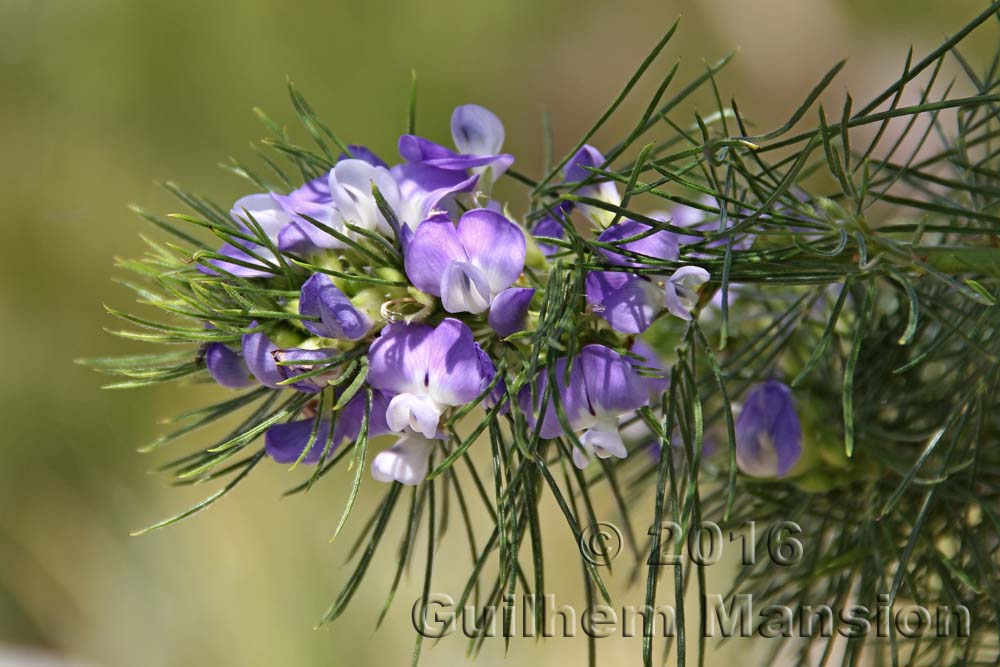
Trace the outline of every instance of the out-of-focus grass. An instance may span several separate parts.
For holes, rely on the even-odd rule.
[[[419,72],[419,131],[444,141],[451,107],[474,100],[495,110],[507,124],[508,147],[528,174],[539,172],[542,107],[552,113],[557,149],[566,150],[600,113],[647,50],[680,12],[687,16],[658,73],[680,56],[690,74],[734,46],[743,52],[720,81],[764,127],[779,121],[835,58],[853,56],[843,76],[863,95],[896,76],[908,44],[929,45],[981,7],[977,1],[803,2],[795,0],[610,3],[516,1],[485,3],[434,0],[418,3],[277,2],[201,3],[158,0],[7,0],[0,5],[0,225],[0,343],[4,366],[0,397],[0,643],[40,647],[105,666],[330,664],[407,660],[411,645],[409,611],[416,589],[403,590],[376,641],[368,641],[393,564],[391,539],[350,616],[332,629],[313,632],[312,624],[335,592],[348,539],[326,543],[345,496],[345,478],[334,476],[306,497],[276,502],[290,477],[281,466],[264,466],[244,488],[204,515],[162,533],[131,539],[127,533],[208,493],[208,489],[174,489],[143,473],[165,459],[133,452],[156,434],[155,420],[218,395],[212,387],[170,386],[127,393],[98,391],[99,377],[70,363],[73,358],[130,351],[137,347],[101,332],[115,325],[100,304],[128,305],[130,294],[109,282],[112,256],[141,253],[140,233],[156,234],[124,210],[134,200],[155,211],[178,209],[151,181],[170,177],[226,203],[247,190],[213,165],[230,155],[251,158],[248,141],[263,133],[249,110],[256,105],[291,123],[283,84],[289,75],[342,136],[391,156],[404,119],[411,67]],[[511,657],[534,662],[577,662],[585,655],[583,641],[555,640],[536,650],[532,641],[513,641]],[[442,554],[436,589],[456,595],[468,566],[464,550],[455,547]],[[644,101],[638,98],[598,136],[598,144],[615,140]],[[601,640],[606,659],[635,660],[638,643]],[[464,644],[452,638],[425,656],[429,665],[460,656]],[[552,572],[549,584],[576,600],[579,574]],[[565,557],[574,558],[574,546],[555,515],[547,547],[566,537]],[[363,512],[381,491],[368,482],[358,505]],[[504,650],[499,639],[488,645],[483,663],[498,661]]]

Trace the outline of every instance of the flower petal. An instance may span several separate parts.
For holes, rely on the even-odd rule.
[[[505,137],[504,126],[498,117],[486,108],[473,104],[467,104],[455,108],[451,118],[451,131],[454,142],[460,153],[475,155],[494,155],[499,153],[502,148]]]
[[[398,149],[401,156],[407,161],[421,163],[430,160],[437,160],[449,158],[455,156],[455,152],[441,145],[419,136],[410,134],[403,134],[398,141]]]
[[[366,146],[350,144],[348,148],[351,154],[350,157],[343,152],[338,158],[338,162],[347,159],[356,159],[364,161],[373,166],[387,168],[387,164]]]
[[[540,438],[553,438],[561,436],[564,430],[556,409],[556,400],[559,400],[570,427],[575,430],[589,427],[594,422],[588,411],[588,402],[586,392],[586,384],[583,378],[581,369],[574,364],[568,383],[564,380],[567,363],[566,358],[560,358],[555,362],[553,370],[556,386],[549,396],[539,432]],[[549,374],[544,370],[535,382],[534,405],[531,401],[530,387],[526,385],[522,388],[518,398],[521,409],[528,418],[530,427],[535,428],[539,412],[549,381]]]
[[[337,351],[333,349],[310,349],[294,348],[282,349],[278,348],[270,352],[273,358],[279,374],[283,380],[290,380],[306,373],[312,372],[322,367],[315,363],[329,358],[336,355]],[[339,374],[339,370],[335,369],[331,372],[312,375],[299,381],[282,387],[290,387],[304,392],[315,393],[328,386],[328,380],[335,379]],[[300,365],[294,365],[296,362],[304,362]]]
[[[701,267],[691,266],[684,266],[677,270],[666,283],[664,291],[665,297],[665,305],[672,314],[684,320],[692,320],[691,311],[697,303],[697,289],[711,278],[709,272]]]
[[[265,453],[277,463],[285,464],[296,463],[309,442],[315,422],[313,418],[273,425],[265,433]],[[330,433],[330,420],[322,420],[319,425],[312,445],[301,462],[308,464],[314,464],[318,462],[327,443]],[[331,448],[330,453],[335,450],[340,443],[335,440]]]
[[[326,338],[343,339],[354,341],[364,337],[372,327],[372,321],[365,313],[357,309],[346,295],[337,288],[325,274],[315,273],[305,282],[301,290],[299,306],[299,315],[320,317],[319,322],[302,319],[302,325],[314,335]]]
[[[755,476],[785,476],[801,457],[802,439],[801,427],[790,388],[775,379],[753,386],[748,393],[735,426],[737,463],[745,473]]]
[[[265,333],[253,333],[242,336],[242,356],[250,371],[260,383],[273,388],[279,388],[278,382],[284,379],[275,362],[273,353],[278,350]]]
[[[369,365],[368,382],[373,388],[393,394],[406,393],[421,395],[425,392],[425,377],[427,373],[427,347],[425,343],[434,331],[432,327],[420,323],[408,324],[400,322],[389,324],[383,328],[379,337],[372,344],[369,351]]]
[[[437,434],[440,418],[443,411],[442,406],[429,397],[405,393],[394,396],[388,404],[386,415],[386,423],[391,430],[398,432],[409,429],[422,434],[428,438],[433,438]]]
[[[491,300],[491,290],[483,271],[469,262],[453,261],[448,264],[441,278],[440,294],[443,308],[450,313],[458,313],[462,312],[477,313],[483,312],[489,308]]]
[[[678,236],[672,233],[664,230],[656,231],[640,239],[621,244],[621,240],[634,237],[648,232],[653,228],[643,223],[630,220],[625,220],[601,232],[598,241],[615,245],[633,253],[660,260],[676,261],[679,255]],[[607,249],[601,249],[602,254],[606,256],[610,262],[617,265],[636,266],[644,266],[643,260],[623,255]]]
[[[392,233],[388,223],[379,211],[372,192],[372,185],[377,186],[390,208],[397,210],[399,203],[399,195],[398,186],[388,170],[383,167],[377,167],[359,159],[348,159],[338,162],[330,172],[329,182],[332,200],[342,220],[365,229],[380,231],[387,234]]]
[[[525,288],[511,287],[498,294],[491,305],[488,320],[490,326],[500,337],[506,337],[518,332],[524,330],[527,315],[530,303],[536,290],[532,288]]]
[[[391,174],[398,185],[399,197],[399,205],[393,207],[401,223],[411,228],[415,228],[423,221],[439,210],[449,211],[455,207],[453,200],[455,194],[472,190],[478,181],[478,175],[468,176],[463,172],[447,170],[415,162],[410,162],[392,167]]]
[[[259,193],[243,197],[235,202],[230,212],[231,217],[243,228],[250,229],[248,222],[249,215],[270,239],[275,240],[282,228],[292,220],[292,216],[284,209],[271,193]]]
[[[523,269],[526,251],[524,235],[520,228],[502,215],[488,209],[481,208],[468,211],[460,218],[457,233],[470,261],[482,270],[494,296],[511,285],[518,277]]]
[[[584,145],[578,151],[563,167],[563,177],[566,182],[578,182],[586,180],[594,174],[586,168],[599,168],[603,166],[605,159],[602,153],[592,146],[588,145]]]
[[[231,389],[243,388],[254,384],[248,368],[238,354],[222,343],[210,343],[205,349],[204,359],[206,367],[213,379],[221,386]]]
[[[447,218],[433,218],[424,221],[417,227],[412,239],[407,243],[404,260],[405,271],[411,283],[420,290],[436,296],[441,296],[442,277],[449,264],[456,261],[461,262],[467,261],[468,257],[454,226]]]
[[[663,298],[663,290],[653,282],[636,275],[617,271],[595,272],[588,273],[586,284],[588,302],[594,307],[594,311],[604,317],[615,330],[624,333],[636,334],[645,331],[662,308]]]
[[[445,405],[458,406],[473,400],[483,389],[483,378],[480,360],[471,331],[467,325],[455,319],[447,318],[440,323],[425,343],[427,350],[427,371],[425,383],[429,395],[435,400]]]
[[[416,485],[425,479],[428,471],[428,460],[436,442],[414,433],[406,433],[392,447],[380,453],[373,459],[371,470],[374,480],[382,482],[397,482],[407,485]]]
[[[602,345],[592,344],[583,348],[575,362],[574,369],[579,365],[585,382],[589,409],[599,422],[614,423],[620,415],[640,408],[648,404],[648,388],[627,359],[613,350]]]

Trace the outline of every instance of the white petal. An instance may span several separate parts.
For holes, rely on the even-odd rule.
[[[453,113],[451,121],[452,136],[459,153],[474,155],[496,155],[501,151],[505,137],[503,124],[497,116],[487,109],[479,105],[469,104],[457,107]]]
[[[468,262],[453,261],[446,267],[441,279],[441,299],[444,309],[451,313],[467,312],[472,313],[480,313],[486,311],[491,303],[491,296],[490,287],[486,277],[482,270]]]
[[[422,434],[428,438],[433,438],[437,432],[441,414],[444,410],[440,405],[428,396],[419,396],[408,393],[402,393],[392,398],[387,408],[386,417],[387,423],[390,429],[399,432],[411,429]]]
[[[372,462],[371,471],[374,479],[381,482],[391,482],[395,481],[408,485],[416,485],[426,477],[428,470],[428,461],[429,455],[435,445],[435,441],[425,438],[413,433],[406,433],[392,447],[378,454]]]
[[[247,222],[248,214],[259,225],[270,239],[276,241],[279,233],[284,226],[293,220],[292,218],[269,193],[259,193],[243,197],[235,202],[231,211],[231,215],[236,222],[249,228],[252,226]]]
[[[390,231],[388,224],[379,211],[372,192],[372,183],[377,186],[391,208],[398,208],[399,193],[394,181],[385,167],[377,167],[361,160],[347,159],[339,161],[330,174],[329,183],[333,202],[343,220],[370,230],[378,230],[386,233]]]
[[[572,458],[574,465],[579,469],[585,469],[590,462],[593,454],[593,448],[588,446],[587,444],[581,440],[582,449],[575,446],[573,446]]]
[[[628,453],[620,434],[616,423],[602,423],[587,431],[580,437],[580,441],[590,447],[599,458],[608,458],[612,456],[623,459]]]

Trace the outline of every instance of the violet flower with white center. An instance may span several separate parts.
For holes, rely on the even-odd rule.
[[[265,453],[276,462],[285,464],[297,462],[308,444],[315,425],[315,418],[309,417],[305,419],[274,425],[268,429],[265,436]],[[345,442],[356,440],[360,434],[367,400],[366,393],[362,388],[336,415],[332,440],[329,455]],[[384,420],[387,398],[380,392],[374,391],[372,399],[372,404],[369,415],[368,436],[371,438],[390,432]],[[308,452],[302,459],[303,464],[317,464],[330,439],[331,418],[324,418],[319,423],[313,443]]]
[[[318,322],[305,319],[301,322],[307,330],[319,337],[355,341],[365,336],[372,329],[373,322],[365,313],[356,308],[348,297],[332,283],[329,277],[320,273],[314,273],[304,284],[300,292],[299,311],[300,315],[320,318]]]
[[[255,381],[247,366],[239,354],[222,343],[216,342],[207,345],[205,349],[204,358],[206,368],[217,384],[230,389],[240,389],[252,385]]]
[[[412,284],[424,292],[440,297],[445,310],[451,313],[467,312],[480,313],[488,309],[495,298],[515,282],[523,269],[526,251],[525,238],[520,228],[500,214],[486,209],[475,209],[464,213],[457,227],[443,215],[423,221],[408,242],[404,255],[405,271]]]
[[[637,334],[646,330],[658,314],[665,308],[681,319],[691,320],[690,311],[697,302],[696,289],[710,278],[708,272],[700,267],[687,266],[679,269],[669,276],[645,275],[621,271],[596,271],[589,273],[586,282],[587,297],[594,310],[607,320],[614,330],[624,333]],[[650,233],[650,226],[631,220],[625,220],[602,232],[598,240],[604,243],[615,244],[622,249],[634,254],[658,260],[676,261],[679,253],[676,234],[661,230]],[[643,266],[643,259],[606,249],[600,250],[612,264],[631,267]],[[620,241],[644,235],[640,238],[624,243]]]
[[[491,176],[491,185],[515,162],[513,155],[500,153],[505,137],[503,124],[495,114],[478,105],[469,104],[457,107],[454,111],[451,120],[452,137],[458,152],[449,149],[416,135],[402,135],[399,140],[399,153],[408,161],[446,170],[463,172],[469,170],[478,175],[489,169]]]
[[[425,437],[419,433],[407,431],[389,448],[376,455],[371,464],[371,475],[378,482],[397,482],[407,485],[417,485],[427,477],[430,454],[439,441]]]
[[[649,387],[626,358],[606,346],[593,344],[584,347],[573,362],[568,382],[564,380],[567,361],[564,357],[556,361],[554,369],[558,395],[569,426],[575,432],[584,431],[579,438],[583,450],[574,447],[573,456],[574,465],[582,469],[588,464],[592,456],[625,458],[628,454],[618,429],[619,417],[649,404]],[[530,387],[524,387],[519,397],[522,408],[533,428],[548,381],[547,375],[541,375],[535,390],[536,406],[531,406]],[[558,438],[564,431],[556,411],[554,398],[550,396],[539,432],[541,438]]]
[[[458,320],[447,318],[435,327],[424,324],[393,323],[386,326],[370,348],[368,382],[374,388],[393,395],[386,413],[387,423],[392,430],[399,432],[409,428],[432,440],[437,434],[441,415],[447,407],[462,405],[471,401],[485,388],[492,376],[485,371],[479,351],[468,326]]]
[[[736,449],[737,464],[744,473],[758,477],[782,477],[788,474],[802,454],[802,432],[791,389],[786,385],[774,379],[750,387],[735,425]]]
[[[616,206],[621,204],[621,198],[617,186],[614,182],[597,176],[587,168],[600,168],[604,166],[605,158],[597,149],[589,145],[584,145],[566,164],[563,169],[564,182],[573,183],[591,180],[588,184],[573,190],[574,194],[599,200]],[[602,228],[606,227],[615,217],[615,213],[606,209],[585,204],[577,203],[576,205],[583,215],[595,224]]]

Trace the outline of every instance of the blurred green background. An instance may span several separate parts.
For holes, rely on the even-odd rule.
[[[346,479],[335,475],[307,496],[277,501],[292,478],[283,466],[262,466],[248,483],[209,511],[168,530],[134,539],[128,533],[209,494],[208,488],[176,489],[147,472],[169,454],[139,455],[134,450],[162,431],[156,420],[221,395],[217,388],[177,385],[127,392],[100,391],[101,377],[71,363],[74,358],[137,351],[141,346],[111,337],[101,329],[117,325],[101,306],[128,307],[131,295],[109,281],[113,257],[141,254],[139,233],[158,234],[125,210],[130,201],[162,213],[180,209],[153,181],[167,178],[228,204],[248,188],[214,165],[232,155],[250,161],[249,141],[264,135],[250,109],[260,105],[281,122],[293,123],[284,84],[289,75],[340,135],[394,158],[395,137],[403,130],[411,67],[419,73],[419,132],[446,141],[450,108],[475,101],[500,114],[520,171],[537,175],[541,158],[540,110],[552,114],[557,151],[565,151],[604,109],[658,37],[682,13],[682,28],[653,73],[661,76],[678,57],[686,79],[735,46],[741,53],[719,79],[725,96],[736,95],[743,111],[767,129],[780,122],[835,60],[851,58],[833,90],[839,97],[847,85],[859,100],[879,91],[899,73],[909,43],[923,53],[985,6],[977,0],[897,0],[715,0],[615,3],[592,0],[479,2],[437,0],[409,3],[248,0],[239,3],[150,0],[0,0],[0,196],[3,205],[0,255],[0,345],[6,363],[0,399],[0,665],[73,664],[113,667],[307,665],[408,661],[412,648],[409,615],[419,576],[414,575],[376,636],[372,631],[394,564],[395,538],[389,540],[349,616],[331,628],[312,629],[348,572],[342,566],[350,538],[327,542],[346,496]],[[538,647],[532,639],[512,641],[508,655],[529,664],[574,664],[585,658],[585,641],[556,639]],[[554,515],[547,547],[573,564],[547,582],[573,602],[580,584],[574,545]],[[458,595],[469,565],[459,539],[440,556],[435,590]],[[599,147],[618,139],[645,103],[648,85],[596,139]],[[602,661],[635,663],[638,640],[605,639],[599,643]],[[452,637],[424,654],[425,665],[462,659],[465,643]],[[623,568],[610,576],[625,602],[641,600]],[[503,642],[487,643],[480,664],[500,662]],[[358,524],[377,496],[369,482],[359,502]],[[724,590],[725,569],[710,573]]]

